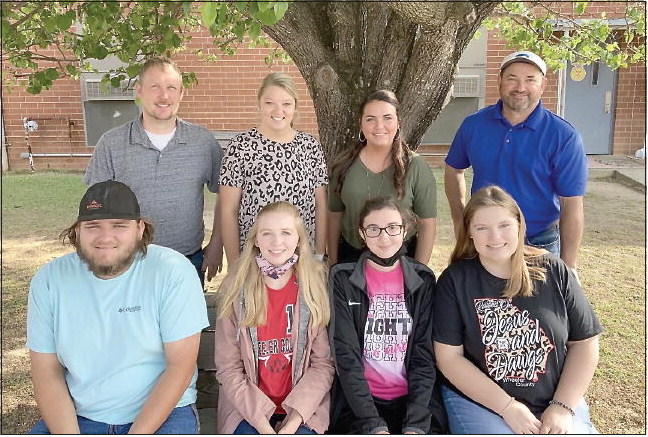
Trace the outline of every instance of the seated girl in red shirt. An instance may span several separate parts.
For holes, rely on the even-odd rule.
[[[218,370],[216,376],[220,384],[217,424],[219,434],[324,433],[329,422],[329,394],[334,372],[326,329],[330,316],[324,264],[315,258],[310,246],[306,229],[297,209],[289,202],[279,201],[262,208],[249,234],[241,255],[231,268],[220,289],[221,297],[216,325],[215,362]]]

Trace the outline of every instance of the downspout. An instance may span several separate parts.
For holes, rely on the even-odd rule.
[[[563,118],[564,118],[566,98],[566,86],[567,70],[569,67],[569,62],[565,60],[565,68],[558,71],[557,90],[557,103],[556,114]],[[569,34],[569,30],[564,30],[566,36],[570,35]]]
[[[565,107],[566,97],[566,69],[568,68],[568,64],[565,69],[558,70],[557,87],[557,103],[556,114],[563,118],[564,118]]]
[[[5,134],[4,121],[4,116],[0,109],[0,131],[2,155],[1,162],[2,160],[2,172],[5,173],[8,169],[8,162],[7,147]]]

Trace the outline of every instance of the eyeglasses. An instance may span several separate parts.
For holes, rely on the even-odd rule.
[[[393,224],[385,227],[371,226],[367,226],[369,227],[363,229],[365,236],[371,238],[375,238],[379,236],[383,230],[386,234],[390,236],[397,236],[401,234],[403,229],[404,225],[400,224],[397,225]]]

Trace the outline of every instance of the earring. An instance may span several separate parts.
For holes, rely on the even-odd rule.
[[[360,130],[358,136],[358,138],[361,143],[366,143],[367,141],[367,140],[362,130]]]

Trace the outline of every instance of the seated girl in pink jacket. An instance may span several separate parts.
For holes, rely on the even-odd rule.
[[[324,264],[313,256],[304,224],[297,209],[291,203],[280,201],[265,206],[260,212],[250,232],[240,257],[230,269],[221,286],[216,330],[215,361],[218,370],[216,376],[220,384],[218,412],[218,434],[267,434],[322,433],[327,429],[329,421],[329,394],[334,372],[326,329],[330,316]]]

